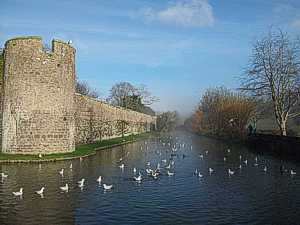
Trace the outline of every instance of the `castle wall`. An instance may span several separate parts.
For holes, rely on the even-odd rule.
[[[4,56],[5,64],[4,68],[3,89],[4,96],[3,101],[2,140],[2,151],[8,153],[36,153],[63,152],[72,151],[76,148],[74,139],[75,133],[74,103],[75,83],[75,49],[66,43],[54,40],[52,43],[52,52],[46,53],[43,49],[42,40],[37,37],[30,37],[28,38],[22,38],[12,39],[6,42]]]
[[[4,74],[3,79],[0,83],[0,133],[2,152],[9,153],[32,154],[41,153],[46,154],[75,151],[75,144],[81,144],[150,131],[150,126],[155,127],[156,117],[151,116],[122,108],[112,106],[104,102],[75,93],[75,49],[68,44],[54,39],[52,45],[52,51],[48,52],[44,51],[41,38],[37,37],[25,37],[8,40],[5,45],[4,56]]]
[[[87,143],[116,137],[120,137],[132,134],[136,134],[145,132],[150,131],[151,124],[155,126],[156,117],[151,116],[130,110],[125,110],[127,109],[112,106],[104,102],[85,96],[76,93],[75,97],[76,113],[75,112],[76,130],[76,135],[75,139],[77,144]]]

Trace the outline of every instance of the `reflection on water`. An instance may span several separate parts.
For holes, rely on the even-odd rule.
[[[4,172],[9,175],[0,182],[0,224],[139,224],[143,223],[148,224],[298,224],[300,219],[300,166],[292,163],[283,162],[270,156],[258,156],[257,165],[255,159],[256,155],[250,152],[244,147],[236,145],[230,146],[222,142],[181,132],[172,135],[172,139],[158,138],[98,152],[95,156],[85,159],[52,163],[32,164],[6,164],[0,165],[0,172]],[[159,162],[161,167],[161,174],[157,180],[147,176],[145,168],[155,168]],[[133,181],[135,167],[142,175],[142,182]],[[25,190],[22,198],[13,196],[12,192],[18,191],[22,186]],[[168,176],[165,167],[173,161],[170,172],[175,172],[174,176]],[[104,191],[103,183],[114,186],[112,190]],[[85,179],[83,188],[78,188],[78,180]],[[45,187],[43,198],[35,192]],[[280,167],[283,163],[288,172],[281,174]],[[70,185],[68,192],[60,190],[66,184]],[[202,179],[194,174],[196,169],[203,175]],[[298,173],[292,177],[289,172],[292,168]],[[102,184],[97,183],[97,177],[102,176]],[[234,171],[233,175],[228,174],[228,168]],[[124,170],[118,167],[124,162]],[[209,168],[215,170],[210,176]],[[58,173],[63,168],[63,177]],[[242,161],[249,160],[247,165]],[[266,166],[268,171],[263,171]]]

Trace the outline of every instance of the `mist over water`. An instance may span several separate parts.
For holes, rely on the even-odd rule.
[[[100,151],[94,156],[81,160],[36,164],[1,164],[1,172],[7,173],[9,177],[0,181],[0,224],[45,224],[166,224],[297,224],[300,219],[300,165],[289,162],[283,162],[285,168],[294,170],[299,173],[291,177],[290,172],[281,174],[279,168],[281,164],[280,160],[269,156],[258,156],[242,146],[229,144],[205,137],[201,137],[180,131],[171,134],[171,139],[164,137],[156,138],[106,150]],[[151,163],[150,167],[155,168],[160,162],[162,175],[156,180],[148,176],[145,171],[147,162]],[[114,188],[110,191],[106,191],[95,181],[100,175],[104,178],[102,183],[113,184]],[[176,175],[168,177],[165,167],[171,158],[175,162],[174,167],[170,169]],[[133,170],[134,166],[142,173],[143,179],[141,183],[135,182]],[[24,187],[24,194],[22,199],[12,195],[12,191],[17,191],[20,187]],[[70,187],[69,193],[63,193],[59,188],[67,183]],[[45,186],[44,199],[34,192]],[[79,188],[77,182],[84,177],[86,181],[83,190]],[[193,175],[196,168],[202,174],[203,178]],[[123,172],[119,167],[121,157],[125,166]],[[235,171],[235,175],[229,176],[227,172],[229,168]],[[65,169],[63,178],[58,173],[61,168]],[[256,155],[258,159],[258,166],[254,166]],[[208,171],[210,167],[215,171],[210,175]],[[175,144],[177,151],[171,151]],[[242,162],[248,158],[248,165]],[[203,160],[198,156],[203,153]],[[264,173],[264,166],[269,169]],[[166,165],[162,160],[167,159]],[[70,169],[71,162],[74,168]],[[238,159],[242,155],[242,161]],[[238,165],[242,165],[241,171]]]

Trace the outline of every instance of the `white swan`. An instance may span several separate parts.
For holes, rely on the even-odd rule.
[[[234,175],[235,172],[233,171],[229,168],[228,171],[229,176],[230,175]]]
[[[239,159],[241,162],[242,158],[242,155],[239,155]]]
[[[170,163],[169,165],[164,168],[169,169],[171,168],[171,167]]]
[[[197,175],[198,173],[198,169],[196,167],[194,174]]]
[[[200,159],[203,159],[205,157],[201,154],[199,155]]]
[[[97,182],[100,184],[102,181],[102,176],[100,176],[97,178]]]
[[[73,166],[71,162],[69,169],[70,168],[72,171]]]
[[[7,178],[8,176],[8,175],[2,172],[1,174],[1,178]]]
[[[211,175],[214,171],[212,168],[209,168],[209,172]]]
[[[264,172],[267,172],[267,166],[264,167]]]
[[[258,157],[255,157],[255,161],[257,164],[258,160]]]
[[[207,151],[205,151],[206,156],[209,152],[208,149]]]
[[[44,190],[45,188],[43,186],[40,190],[36,191],[37,194],[42,195],[43,195]]]
[[[203,176],[199,171],[198,176],[200,178],[204,177]]]
[[[19,188],[21,189],[17,192],[13,192],[13,195],[16,196],[22,196],[23,194],[23,188]]]
[[[81,188],[85,187],[84,186],[85,179],[84,178],[79,181],[78,182],[79,185],[77,185]]]
[[[142,176],[139,172],[139,176],[137,177],[133,177],[134,180],[138,182],[141,182],[142,180]]]
[[[125,166],[126,165],[122,164],[118,167],[123,170]]]
[[[232,151],[229,149],[226,151],[229,153]]]
[[[59,172],[59,173],[62,177],[64,174],[64,169],[62,168]]]
[[[167,163],[167,160],[165,159],[162,160],[163,163]]]
[[[292,175],[296,175],[296,171],[291,170],[290,173]]]
[[[104,191],[105,190],[111,190],[113,187],[113,185],[111,185],[103,184]]]
[[[242,169],[242,165],[239,165],[239,169]]]
[[[137,171],[135,167],[133,168],[133,172],[135,175]]]
[[[153,170],[151,169],[146,169],[147,174],[152,174]]]
[[[226,157],[223,158],[224,162],[226,162]]]
[[[244,163],[245,164],[247,165],[248,164],[248,160],[245,160]]]
[[[68,184],[67,184],[64,186],[59,188],[63,191],[66,192],[68,192],[69,188]]]

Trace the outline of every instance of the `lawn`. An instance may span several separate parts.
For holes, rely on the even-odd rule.
[[[89,144],[77,145],[75,151],[67,153],[56,153],[52,154],[42,155],[42,159],[41,157],[40,159],[38,155],[24,154],[10,154],[0,153],[0,163],[3,162],[7,162],[12,161],[10,162],[26,161],[30,162],[35,161],[52,161],[68,159],[83,157],[84,157],[95,154],[97,150],[103,149],[122,144],[140,140],[148,138],[155,134],[152,133],[145,133],[143,134],[133,135],[105,140]]]

